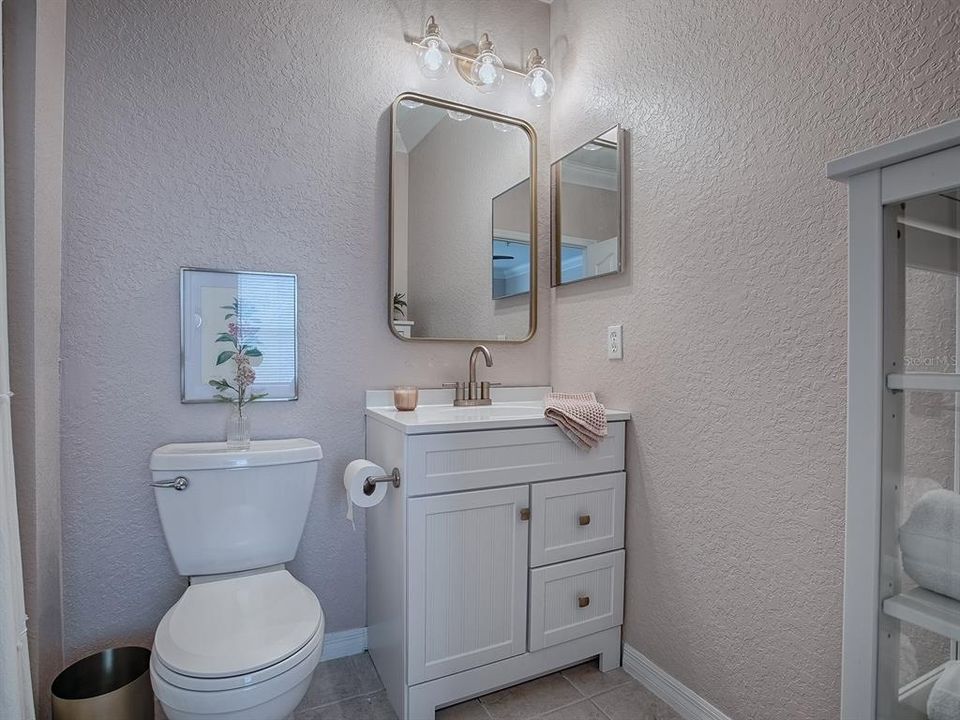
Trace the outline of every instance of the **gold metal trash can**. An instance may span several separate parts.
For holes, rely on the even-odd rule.
[[[100,652],[78,661],[60,673],[51,685],[53,720],[151,720],[154,716],[154,700],[149,674],[150,650],[139,647],[121,647]]]

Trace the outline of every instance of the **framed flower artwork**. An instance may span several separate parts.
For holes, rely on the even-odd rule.
[[[253,401],[297,400],[298,394],[297,353],[297,276],[292,274],[180,268],[181,305],[181,401],[185,403],[232,402],[242,406]]]

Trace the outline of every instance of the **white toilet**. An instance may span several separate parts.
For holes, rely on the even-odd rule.
[[[166,445],[152,452],[150,466],[163,532],[179,574],[190,577],[190,585],[180,599],[163,617],[156,632],[151,662],[151,682],[168,720],[281,720],[291,714],[304,696],[323,649],[324,615],[316,595],[287,571],[282,564],[294,558],[305,525],[322,451],[317,443],[303,439],[253,441],[248,450],[230,450],[225,443],[191,443]]]

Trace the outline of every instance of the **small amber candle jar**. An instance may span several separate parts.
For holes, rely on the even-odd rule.
[[[394,388],[394,402],[395,406],[398,411],[411,411],[416,409],[418,401],[418,388],[415,386],[398,386]]]

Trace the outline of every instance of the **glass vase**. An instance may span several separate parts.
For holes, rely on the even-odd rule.
[[[233,404],[227,421],[226,430],[226,444],[229,449],[246,450],[250,447],[251,424],[249,414],[249,407],[241,409],[237,404]]]

